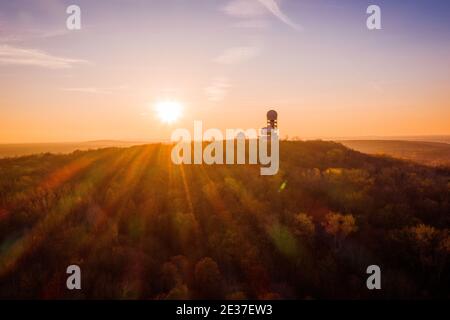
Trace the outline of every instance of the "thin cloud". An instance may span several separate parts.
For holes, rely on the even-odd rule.
[[[294,29],[300,32],[303,28],[299,25],[290,20],[290,18],[285,15],[280,8],[275,0],[258,0],[261,4],[269,10],[273,15],[286,24]]]
[[[206,88],[205,89],[205,93],[208,99],[209,100],[213,102],[218,102],[223,100],[226,96],[228,92],[228,90],[231,86],[227,78],[217,78],[212,81],[211,85]]]
[[[295,30],[300,31],[304,29],[301,26],[295,23],[283,12],[278,4],[275,0],[231,0],[223,9],[224,12],[229,15],[237,18],[252,19],[264,16],[270,13],[278,19]]]
[[[60,89],[63,91],[70,92],[84,93],[93,94],[112,94],[116,92],[121,91],[128,89],[128,87],[124,85],[117,87],[106,88],[94,87],[80,87],[64,88]]]
[[[22,30],[18,31],[16,30],[8,32],[0,32],[0,41],[4,43],[13,43],[22,42],[30,40],[41,39],[48,39],[58,37],[65,36],[69,34],[69,30],[60,29],[60,30],[43,31],[31,30]],[[1,30],[1,25],[0,28]]]
[[[61,90],[69,92],[86,93],[93,94],[110,94],[113,92],[107,89],[91,87],[81,87],[79,88],[65,88],[61,89]]]
[[[227,4],[223,9],[225,13],[231,16],[244,18],[262,16],[266,14],[266,10],[258,3],[258,0],[233,0]]]
[[[214,61],[218,63],[227,65],[236,64],[249,60],[254,57],[258,55],[260,51],[259,48],[255,47],[247,46],[249,47],[234,47],[228,49],[214,60]]]
[[[67,69],[71,68],[75,65],[81,64],[88,63],[87,61],[78,59],[73,59],[62,57],[55,56],[40,50],[20,48],[8,45],[0,45],[0,64],[6,65],[32,66],[53,69]]]
[[[32,32],[32,37],[39,38],[50,38],[63,36],[68,35],[70,31],[67,29],[58,29],[60,30],[45,31],[41,31],[33,33]]]

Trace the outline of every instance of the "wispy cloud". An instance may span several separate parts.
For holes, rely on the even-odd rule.
[[[212,81],[211,85],[206,88],[205,89],[205,93],[208,99],[209,100],[215,102],[222,101],[226,96],[228,92],[228,90],[231,86],[228,79],[223,77],[219,77],[221,78],[217,78]]]
[[[63,91],[70,92],[84,93],[93,94],[112,94],[116,92],[121,91],[128,89],[128,87],[124,85],[120,86],[107,88],[95,87],[80,87],[64,88],[60,89]]]
[[[261,17],[266,15],[271,14],[284,23],[294,29],[298,31],[304,29],[298,24],[293,22],[281,9],[278,3],[274,0],[231,0],[223,9],[224,12],[229,15],[238,18],[248,19],[257,17]]]
[[[269,10],[273,15],[286,24],[294,29],[298,31],[299,31],[303,30],[301,26],[293,22],[288,16],[284,14],[275,0],[258,0],[261,4]]]
[[[40,39],[47,39],[65,36],[69,34],[69,30],[65,29],[53,30],[46,31],[34,30],[20,30],[8,31],[2,30],[2,27],[0,23],[0,42],[5,43],[20,43],[31,40]]]
[[[80,87],[78,88],[64,88],[60,89],[63,91],[72,92],[82,93],[97,94],[110,94],[113,92],[107,89],[91,87]]]
[[[36,31],[32,33],[31,33],[30,37],[35,38],[50,38],[64,36],[69,34],[71,32],[67,29],[55,29],[57,30],[43,31]]]
[[[223,11],[230,16],[246,18],[251,17],[262,16],[266,14],[266,10],[258,3],[258,0],[231,0],[223,9]]]
[[[240,63],[251,59],[259,54],[260,50],[259,48],[250,46],[245,47],[236,47],[230,48],[225,51],[221,55],[214,59],[215,62],[222,64],[227,64],[227,65]]]
[[[54,69],[66,69],[71,68],[75,65],[86,63],[89,63],[84,60],[61,57],[55,56],[40,50],[23,48],[16,47],[8,45],[0,45],[0,64],[5,65],[33,66]]]

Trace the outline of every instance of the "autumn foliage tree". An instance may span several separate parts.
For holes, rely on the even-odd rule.
[[[345,215],[338,213],[333,212],[329,212],[326,216],[324,221],[322,225],[327,233],[334,237],[334,241],[336,250],[340,249],[345,238],[346,238],[351,234],[358,230],[355,220],[353,216],[349,214]]]
[[[170,160],[171,144],[153,144],[128,148],[111,148],[60,155],[46,154],[0,160],[0,298],[121,299],[237,299],[370,298],[364,281],[366,267],[376,262],[383,267],[383,278],[389,280],[377,296],[385,298],[448,298],[450,236],[450,169],[429,167],[391,158],[365,155],[333,142],[315,141],[280,141],[280,170],[276,176],[261,176],[258,165],[174,165]],[[65,289],[66,266],[74,264],[81,265],[83,290],[76,293]]]
[[[195,282],[196,288],[200,298],[205,299],[218,299],[222,298],[222,277],[219,268],[217,264],[212,258],[206,257],[201,260],[196,264],[195,269]]]

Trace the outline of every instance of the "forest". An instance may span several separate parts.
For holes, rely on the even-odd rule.
[[[280,170],[276,176],[261,176],[257,165],[174,165],[170,160],[171,145],[158,143],[125,148],[105,148],[62,155],[46,154],[0,159],[0,299],[351,299],[449,298],[450,208],[450,166],[433,167],[389,157],[363,154],[335,142],[315,141],[280,141]],[[66,267],[75,264],[82,269],[82,290],[66,290]],[[379,265],[382,272],[382,290],[368,290],[366,268],[370,265]]]

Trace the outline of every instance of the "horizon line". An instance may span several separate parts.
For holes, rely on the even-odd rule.
[[[450,139],[450,134],[428,134],[424,135],[390,135],[382,136],[378,135],[356,136],[304,136],[306,137],[293,136],[286,139],[280,137],[280,140],[297,141],[326,140],[338,141],[341,140],[401,140],[405,141],[417,139],[431,138],[438,139]],[[22,145],[55,144],[82,144],[105,143],[121,143],[130,144],[135,143],[139,144],[154,143],[162,143],[171,142],[170,139],[147,139],[143,140],[137,139],[96,139],[94,140],[52,141],[19,142],[0,142],[0,146],[11,145]],[[445,140],[440,142],[446,142]]]

